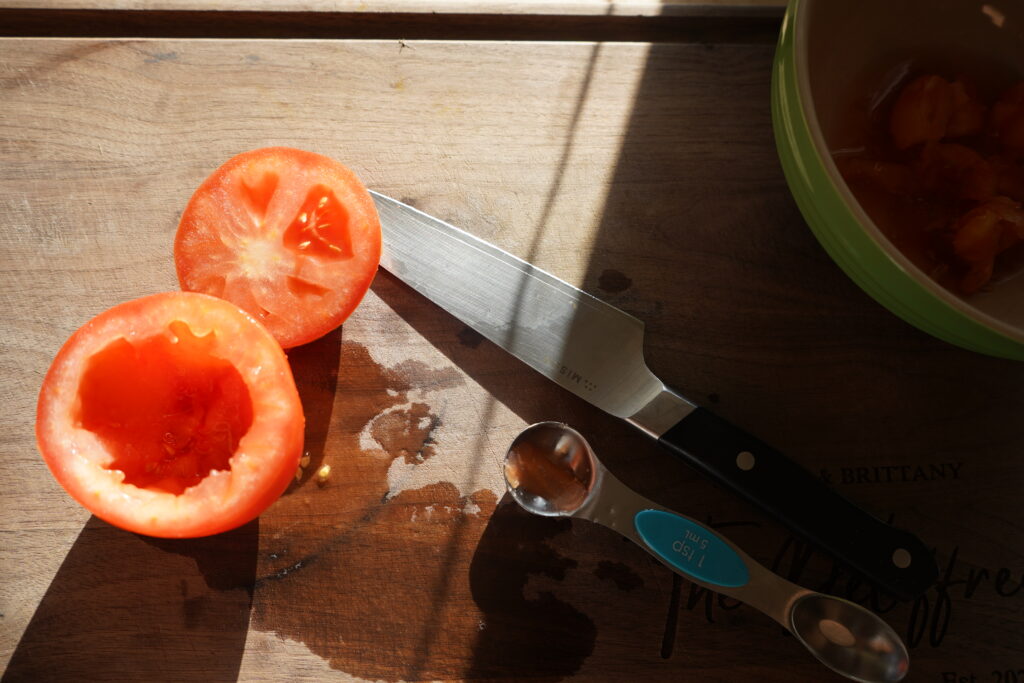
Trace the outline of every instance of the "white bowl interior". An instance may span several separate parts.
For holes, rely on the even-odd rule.
[[[864,144],[865,127],[851,125],[851,109],[865,109],[865,100],[880,89],[881,84],[898,80],[899,68],[914,64],[967,73],[983,85],[988,79],[993,85],[1024,78],[1024,2],[1017,0],[823,0],[803,0],[803,18],[807,39],[807,76],[813,104],[812,133],[820,134],[829,151],[856,148]],[[1024,269],[989,289],[964,298],[941,287],[901,254],[860,208],[830,158],[825,160],[826,168],[875,239],[909,272],[913,273],[938,296],[997,329],[1010,330],[1012,336],[1024,335]]]

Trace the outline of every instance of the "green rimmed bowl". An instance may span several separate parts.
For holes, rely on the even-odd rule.
[[[832,150],[843,148],[855,97],[865,97],[871,78],[902,62],[936,54],[961,54],[972,61],[1004,65],[1024,78],[1024,3],[1016,0],[791,0],[786,12],[775,57],[772,84],[772,115],[776,143],[786,179],[799,207],[818,240],[834,260],[861,288],[896,315],[930,334],[961,347],[1000,357],[1024,360],[1024,274],[1001,281],[991,289],[965,298],[940,286],[895,247],[860,206],[832,160]]]

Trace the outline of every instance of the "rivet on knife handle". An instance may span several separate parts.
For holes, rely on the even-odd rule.
[[[915,535],[887,524],[848,501],[800,466],[766,444],[704,408],[696,408],[660,436],[659,443],[682,458],[693,467],[730,488],[808,540],[832,553],[841,561],[876,581],[883,588],[903,599],[914,599],[937,579],[938,568],[932,553]]]

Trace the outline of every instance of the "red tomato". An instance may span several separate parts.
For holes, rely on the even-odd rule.
[[[303,446],[304,419],[300,400],[284,352],[264,327],[229,302],[202,294],[175,292],[154,295],[123,303],[93,318],[71,336],[58,353],[45,378],[38,402],[36,429],[39,450],[54,476],[72,497],[97,516],[127,530],[158,537],[198,537],[230,530],[255,518],[285,491],[296,470]]]
[[[182,216],[175,241],[175,257],[179,281],[183,290],[202,292],[227,299],[250,313],[266,326],[285,349],[309,342],[339,326],[359,304],[373,279],[380,261],[381,229],[374,202],[364,186],[348,168],[325,156],[294,149],[278,147],[254,150],[233,157],[209,176],[193,195]]]

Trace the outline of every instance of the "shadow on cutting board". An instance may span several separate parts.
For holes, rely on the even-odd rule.
[[[756,44],[663,44],[651,46],[583,276],[575,284],[646,322],[645,360],[660,379],[772,444],[870,512],[913,531],[945,557],[946,581],[969,584],[972,579],[949,576],[962,544],[977,567],[1000,566],[1008,548],[1021,548],[1021,534],[1008,532],[979,541],[977,529],[995,519],[1014,529],[1021,481],[1019,416],[1024,395],[1024,365],[965,351],[925,335],[879,306],[842,273],[808,231],[786,186],[774,147],[769,105],[772,43]],[[578,589],[572,607],[593,618],[601,632],[584,669],[606,675],[638,647],[645,651],[624,679],[653,674],[677,677],[704,670],[731,679],[721,665],[756,667],[758,680],[815,680],[822,672],[770,629],[697,629],[695,615],[683,613],[676,639],[675,616],[700,604],[693,586],[658,589],[649,603],[662,603],[615,638],[602,614],[615,601],[624,615],[637,611],[639,596],[583,588],[584,572],[576,572],[561,590]],[[974,590],[951,597],[942,583],[911,607],[870,589],[856,590],[861,580],[832,581],[843,570],[808,545],[804,563],[790,567],[803,580],[867,605],[887,605],[887,617],[913,645],[920,642],[921,615],[932,605],[928,651],[915,651],[915,670],[938,678],[958,646],[968,652],[987,640],[1004,659],[1013,657],[1015,644],[993,630],[986,609],[1006,609],[997,590],[987,593],[988,605],[966,603]],[[654,464],[609,428],[596,422],[579,426],[615,474],[659,503],[738,525],[736,541],[755,558],[770,565],[793,547],[787,531],[722,488],[692,482]],[[484,566],[507,562],[487,538],[529,533],[533,546],[548,542],[539,526],[495,512],[473,559],[472,578],[485,578]],[[517,617],[524,603],[522,589],[514,585],[512,602],[495,600],[475,582],[473,599],[488,616]],[[706,619],[747,619],[751,611],[708,596]],[[496,648],[486,632],[478,637],[474,674]],[[661,656],[670,659],[677,641],[684,653],[663,663],[651,637],[659,620],[665,622]],[[572,188],[555,180],[547,204],[573,201]],[[591,550],[581,541],[563,549],[570,558]],[[550,228],[546,209],[535,229],[539,234]],[[550,630],[542,617],[523,625]],[[952,644],[940,651],[948,627]],[[642,577],[642,565],[623,555]],[[588,97],[586,77],[579,97]]]
[[[1012,526],[1019,475],[1020,431],[1015,427],[1024,395],[1024,366],[967,352],[925,335],[893,316],[856,287],[829,258],[806,227],[787,188],[774,147],[769,106],[772,43],[751,44],[662,44],[651,47],[583,276],[575,284],[646,322],[645,359],[658,376],[696,401],[766,440],[873,514],[908,528],[949,558],[968,543],[977,566],[999,566],[1007,547],[1020,547],[1020,534],[980,542],[963,515],[972,510]],[[583,666],[606,675],[629,656],[636,666],[623,680],[654,671],[666,676],[715,669],[744,656],[763,680],[807,680],[821,672],[768,628],[743,633],[697,628],[701,621],[685,614],[676,639],[675,615],[707,604],[705,620],[746,620],[751,611],[666,581],[664,573],[650,573],[650,608],[628,630],[603,617],[609,612],[636,613],[640,593],[622,596],[590,581],[591,572],[577,570],[560,583],[555,604],[524,595],[524,576],[550,578],[539,550],[551,543],[547,526],[499,506],[484,529],[469,570],[474,601],[489,625],[477,635],[469,677],[543,673],[559,679]],[[624,482],[663,504],[693,513],[703,511],[744,530],[736,540],[755,558],[771,565],[794,546],[786,530],[721,488],[702,482],[615,423],[473,334],[385,277],[374,288],[403,318],[494,397],[527,422],[559,418],[581,429]],[[576,625],[575,613],[591,619],[588,645],[567,648],[564,660],[525,660],[502,655],[502,642],[532,628],[553,641]],[[530,243],[515,255],[534,261],[556,204],[573,202],[573,186],[560,180],[575,147],[587,144],[570,130]],[[794,566],[805,581],[824,586],[835,574],[826,560],[809,549]],[[956,604],[960,633],[986,632],[985,610]],[[911,631],[929,603],[896,606],[888,616],[899,629]],[[517,545],[492,542],[501,538],[521,539],[537,564],[518,573]],[[940,673],[946,651],[915,653],[917,666]],[[596,549],[573,535],[559,550],[571,559]],[[870,604],[854,578],[835,589]],[[644,576],[637,555],[622,553],[617,560]],[[943,626],[933,620],[931,646],[939,648]],[[951,605],[942,587],[925,599]],[[589,71],[581,76],[580,100],[588,98]],[[688,651],[668,663],[677,640]],[[729,649],[740,638],[745,638],[742,656]]]
[[[16,648],[1,681],[159,680],[236,681],[245,647],[256,577],[259,536],[259,519],[220,535],[194,539],[161,539],[145,537],[116,528],[95,517],[90,517],[58,570]],[[305,453],[311,458],[301,480],[293,482],[287,494],[302,488],[321,464],[337,381],[342,332],[340,327],[322,338],[290,352],[289,360],[303,404],[306,421]]]
[[[2,681],[157,680],[236,681],[245,645],[255,574],[259,524],[257,520],[231,532],[200,539],[153,539],[126,532],[91,516],[74,543],[35,612],[8,665]]]
[[[303,454],[308,460],[303,459],[302,476],[292,483],[284,495],[288,495],[308,484],[322,464],[338,381],[339,362],[343,336],[343,327],[339,327],[317,340],[287,351],[288,360],[301,400],[306,424],[304,438]]]
[[[541,591],[535,596],[527,594],[527,585],[533,575],[541,574],[556,581],[565,580],[566,572],[578,566],[577,560],[560,554],[550,543],[551,538],[570,530],[572,520],[542,518],[525,513],[506,493],[495,509],[482,535],[469,568],[470,589],[474,600],[488,619],[488,627],[481,632],[474,646],[472,663],[464,675],[471,680],[508,676],[513,670],[518,677],[560,677],[573,675],[593,651],[597,632],[594,621],[586,614],[548,590]]]

